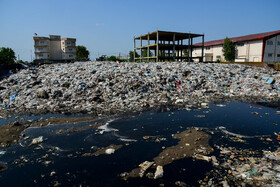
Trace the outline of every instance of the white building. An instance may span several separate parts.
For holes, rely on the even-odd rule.
[[[61,61],[70,61],[75,59],[76,57],[76,39],[72,38],[63,38],[61,39],[60,35],[49,35],[49,37],[45,37],[35,36],[33,37],[34,41],[34,44],[35,60],[42,60]]]
[[[270,32],[248,35],[239,37],[230,38],[235,45],[236,49],[236,53],[235,62],[264,62],[271,63],[280,62],[280,30],[276,31]],[[204,43],[204,50],[203,61],[216,61],[218,60],[225,61],[222,50],[224,39],[219,40],[211,41]],[[195,48],[192,52],[193,57],[202,56],[202,43],[199,43],[194,45],[198,48]]]

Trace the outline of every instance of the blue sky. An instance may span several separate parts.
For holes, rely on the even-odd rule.
[[[72,37],[77,38],[77,45],[85,45],[89,50],[91,54],[91,59],[103,54],[111,55],[126,54],[133,49],[133,37],[157,30],[162,30],[182,32],[204,33],[206,41],[244,35],[279,30],[280,30],[280,0],[172,0],[142,0],[140,1],[132,0],[46,0],[42,1],[38,0],[0,0],[0,47],[11,47],[22,60],[30,60],[34,50],[33,35],[36,33],[41,36],[47,36],[50,34],[58,34],[64,37]]]

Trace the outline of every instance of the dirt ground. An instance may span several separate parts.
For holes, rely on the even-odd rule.
[[[48,119],[43,119],[32,121],[20,122],[16,122],[10,123],[0,126],[0,147],[8,147],[12,144],[17,143],[21,136],[25,136],[21,134],[26,128],[31,127],[42,127],[48,125],[54,125],[79,122],[95,120],[97,118],[95,117],[81,117],[69,118],[59,117],[56,117]],[[103,123],[97,123],[90,125],[87,127],[81,127],[81,129],[77,128],[72,128],[65,131],[69,132],[83,130],[85,130],[89,128],[97,127],[101,125],[103,125]]]
[[[173,138],[178,139],[180,140],[177,145],[165,148],[160,154],[153,159],[154,163],[155,164],[151,167],[154,168],[159,165],[164,166],[173,162],[173,161],[185,158],[192,157],[197,150],[201,150],[206,153],[208,153],[212,152],[212,148],[209,146],[208,142],[210,138],[210,135],[200,130],[198,130],[194,128],[190,129],[174,135]],[[124,178],[125,179],[139,177],[139,173],[141,172],[141,168],[135,168],[127,174]]]

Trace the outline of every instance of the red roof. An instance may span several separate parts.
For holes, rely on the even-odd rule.
[[[280,30],[276,31],[268,32],[264,33],[254,34],[243,36],[230,38],[233,43],[244,41],[257,40],[258,40],[270,37],[276,35],[280,34]],[[222,40],[217,40],[206,42],[204,44],[205,47],[210,46],[218,45],[222,45],[224,41],[224,39],[220,39]],[[198,44],[194,44],[194,46],[202,46],[202,43],[196,43]]]

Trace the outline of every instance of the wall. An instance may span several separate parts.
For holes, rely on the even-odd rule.
[[[222,50],[222,45],[217,45],[219,46],[213,46],[213,61],[217,61],[218,59],[222,61],[224,61],[224,58]],[[217,57],[220,56],[220,58]]]
[[[236,44],[236,57],[235,61],[253,62],[254,61],[261,62],[262,56],[262,40],[256,40],[252,41],[244,42],[239,42],[239,45]],[[222,50],[223,49],[222,45],[216,45],[218,46],[214,46],[204,47],[204,61],[210,61],[211,58],[214,62],[220,59],[221,61],[225,61]],[[193,50],[193,55],[194,57],[201,56],[201,48],[197,48]],[[240,44],[245,44],[241,47]],[[220,58],[217,57],[220,56]]]
[[[49,59],[50,55],[50,41],[46,39],[37,39],[35,40],[34,41],[35,59]],[[39,54],[41,54],[44,56],[39,56]],[[40,53],[35,53],[37,52],[42,52]],[[43,45],[42,43],[43,41]]]
[[[249,62],[261,62],[262,60],[262,52],[263,44],[263,40],[253,40],[255,41],[251,41],[247,44],[249,44],[248,49],[249,56],[248,59]]]
[[[62,57],[62,59],[70,60],[71,59],[75,59],[76,57],[76,50],[75,45],[76,47],[76,42],[72,40],[68,40],[62,39],[64,40],[61,40]],[[72,57],[69,57],[69,55],[72,55]]]
[[[280,62],[280,43],[279,44],[278,46],[278,42],[280,42],[280,34],[276,36],[271,38],[267,40],[266,41],[264,45],[265,45],[264,57],[263,61],[265,62],[272,63],[276,62]],[[268,45],[268,42],[272,42],[272,45]],[[270,54],[271,56],[268,55]],[[279,57],[276,56],[278,56],[279,54]]]
[[[36,53],[35,55],[35,59],[49,59],[50,57],[49,53],[38,53],[40,54]]]
[[[61,41],[59,40],[52,40],[50,43],[50,59],[54,60],[58,60],[62,59],[61,43]]]

